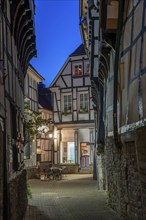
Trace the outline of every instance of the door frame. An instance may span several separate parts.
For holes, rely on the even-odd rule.
[[[85,142],[80,142],[80,165],[81,169],[85,169],[84,168],[88,169],[90,164],[89,161],[90,163],[90,147],[89,142],[87,142],[83,141]],[[85,144],[87,146],[88,150],[88,155],[86,155],[83,157],[82,154],[82,146],[83,148],[82,144]],[[82,158],[84,158],[85,158],[85,164],[85,166],[82,166]],[[86,167],[86,164],[87,160],[86,158],[89,158],[88,159],[88,163]]]

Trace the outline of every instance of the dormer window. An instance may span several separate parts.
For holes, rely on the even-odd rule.
[[[78,64],[74,64],[73,67],[73,76],[82,76],[83,75],[82,64],[80,63],[76,63]]]

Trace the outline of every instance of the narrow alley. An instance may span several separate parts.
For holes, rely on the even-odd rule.
[[[62,180],[56,180],[44,181],[31,179],[29,182],[31,189],[32,195],[32,199],[29,200],[29,204],[26,215],[24,219],[25,220],[78,220],[82,219],[87,220],[118,220],[119,218],[109,209],[107,204],[108,200],[108,196],[106,195],[105,191],[97,191],[97,181],[92,180],[92,174],[71,174],[69,175],[65,175]]]

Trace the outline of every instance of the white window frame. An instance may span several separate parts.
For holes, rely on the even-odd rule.
[[[89,61],[85,61],[84,64],[84,74],[85,76],[89,76],[90,75],[90,65]],[[88,69],[88,72],[87,70]],[[88,66],[89,66],[89,67],[88,67]]]
[[[72,95],[70,94],[64,94],[63,97],[63,112],[68,114],[69,113],[73,112],[72,111]],[[66,101],[65,99],[66,96]]]
[[[82,62],[77,62],[73,63],[72,75],[75,77],[78,77],[83,76],[83,66]],[[76,72],[75,70],[76,68]]]
[[[85,93],[79,93],[79,112],[82,113],[87,113],[89,110],[89,93],[87,92],[83,92]],[[81,97],[82,95],[82,99]]]
[[[66,164],[75,164],[75,142],[64,142],[65,145],[62,145],[61,148],[61,163]],[[71,149],[72,147],[72,151]]]

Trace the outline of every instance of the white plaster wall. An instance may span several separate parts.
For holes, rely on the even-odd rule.
[[[76,100],[73,100],[73,110],[76,110],[77,108],[77,104]]]
[[[82,88],[78,88],[77,91],[79,92],[84,91],[88,91],[88,87],[80,87]]]
[[[79,120],[89,120],[89,113],[78,113],[78,116]]]
[[[60,112],[58,112],[57,113],[59,107],[59,111],[60,111],[60,90],[58,90],[57,92],[56,90],[56,94],[57,95],[53,94],[53,104],[54,116],[54,120],[56,123],[59,122],[59,116]],[[57,97],[57,101],[56,99]],[[58,108],[57,107],[58,104]]]
[[[63,81],[61,77],[60,76],[56,82],[56,86],[62,87],[62,88],[66,87],[66,86]]]
[[[83,78],[82,77],[80,78],[73,78],[73,87],[82,86],[83,86]]]
[[[53,105],[54,111],[57,111],[57,103],[56,98],[54,93],[53,98]]]
[[[58,111],[59,110],[60,111],[60,99],[61,99],[60,95],[60,91],[59,89],[56,93],[56,97],[54,93],[53,97],[53,101],[54,111]],[[59,109],[57,109],[57,105],[58,107]]]
[[[86,86],[90,86],[91,84],[90,77],[85,77],[85,84]]]
[[[77,91],[76,88],[73,88],[73,98],[76,99],[77,98],[76,91]]]
[[[79,142],[90,142],[89,129],[79,129],[78,132],[78,138]]]
[[[68,87],[71,87],[71,79],[70,75],[67,75],[63,76],[63,78],[65,82]]]
[[[71,93],[72,91],[72,89],[71,88],[68,88],[60,90],[63,92],[61,93]]]
[[[63,76],[67,74],[71,74],[71,63],[69,62],[65,68],[62,73]]]
[[[92,110],[90,111],[91,119],[92,120],[94,120],[94,110]]]
[[[58,123],[59,121],[58,113],[54,113],[54,119],[55,123]]]
[[[73,113],[74,121],[77,121],[77,111],[74,111]]]
[[[63,142],[74,142],[74,130],[72,129],[73,130],[66,129],[68,130],[63,130],[61,131],[62,139]]]
[[[72,114],[69,114],[65,116],[62,114],[62,121],[65,122],[72,121]]]

